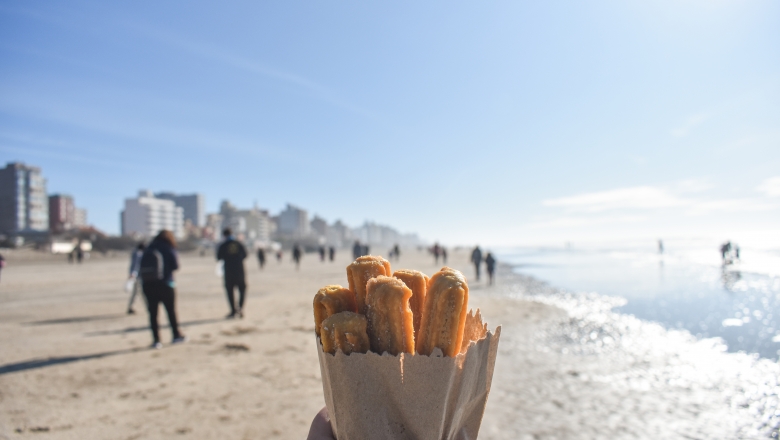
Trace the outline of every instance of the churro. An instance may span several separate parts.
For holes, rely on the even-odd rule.
[[[370,349],[370,344],[367,332],[367,324],[366,317],[362,315],[348,311],[344,311],[331,315],[322,322],[321,331],[321,341],[324,352],[335,354],[337,350],[341,350],[344,354],[357,353],[365,353]]]
[[[436,347],[440,348],[444,355],[452,357],[456,356],[460,351],[462,343],[468,303],[468,288],[465,278],[461,272],[444,266],[440,271],[433,275],[429,281],[423,311],[421,326],[416,336],[416,349],[419,354],[430,355]]]
[[[405,269],[394,271],[393,276],[401,280],[412,292],[412,296],[409,301],[409,303],[413,316],[413,322],[415,338],[419,330],[422,319],[422,312],[429,278],[420,271]]]
[[[367,306],[368,334],[372,351],[378,354],[389,353],[393,356],[403,352],[414,353],[413,315],[409,305],[409,300],[412,296],[412,291],[400,279],[381,275],[368,280],[366,302]]]
[[[320,289],[316,294],[313,301],[313,307],[315,323],[315,332],[319,336],[322,323],[325,319],[334,314],[345,311],[357,312],[354,292],[339,285],[329,285]]]
[[[380,275],[389,276],[391,275],[390,263],[382,257],[374,256],[361,256],[347,267],[347,272],[349,288],[355,295],[358,313],[365,314],[366,304],[366,285],[369,279],[373,278]]]

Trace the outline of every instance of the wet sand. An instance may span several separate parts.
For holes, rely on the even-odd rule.
[[[313,415],[324,405],[313,333],[311,297],[324,284],[346,284],[347,252],[340,252],[335,263],[321,263],[315,254],[307,254],[298,272],[287,257],[281,264],[273,260],[260,272],[255,260],[247,259],[249,297],[244,320],[224,320],[228,308],[213,258],[183,254],[177,278],[177,306],[183,332],[191,339],[187,344],[170,346],[170,329],[162,328],[163,350],[148,350],[151,338],[142,299],[136,299],[137,315],[125,315],[128,296],[123,289],[128,263],[125,255],[90,260],[81,265],[69,265],[63,260],[19,258],[7,253],[8,267],[3,270],[0,292],[0,438],[126,439],[145,438],[249,439],[271,438],[304,439]],[[481,307],[489,326],[504,325],[492,390],[480,438],[490,439],[577,438],[731,438],[755,436],[755,408],[724,395],[730,390],[713,371],[702,371],[708,380],[697,380],[701,356],[714,356],[706,362],[740,369],[755,367],[686,339],[641,324],[622,332],[624,346],[595,350],[588,343],[565,341],[576,332],[592,333],[593,313],[585,318],[552,303],[528,298],[549,288],[533,280],[513,275],[503,266],[496,288],[475,281],[465,252],[452,252],[449,265],[464,271],[470,281],[472,306]],[[430,274],[439,269],[427,254],[409,250],[392,267],[418,269]],[[645,346],[640,342],[651,336],[663,341]],[[161,325],[168,321],[161,312]]]

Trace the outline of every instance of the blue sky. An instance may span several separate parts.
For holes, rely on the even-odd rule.
[[[123,200],[142,188],[205,193],[210,211],[225,197],[242,207],[257,204],[276,213],[289,201],[327,218],[355,225],[369,219],[451,244],[519,244],[636,238],[708,236],[780,244],[780,2],[678,0],[650,2],[428,2],[422,5],[409,2],[226,2],[0,2],[0,162],[21,161],[42,166],[50,192],[71,193],[97,227],[116,234]]]

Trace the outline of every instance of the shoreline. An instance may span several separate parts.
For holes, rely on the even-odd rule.
[[[170,346],[168,328],[160,326],[165,349],[151,351],[147,318],[140,301],[136,300],[137,315],[124,315],[128,295],[123,290],[128,258],[93,259],[78,266],[60,262],[20,264],[2,274],[0,290],[0,343],[4,346],[0,363],[0,431],[6,438],[21,438],[33,432],[63,438],[271,438],[304,439],[313,415],[324,405],[311,316],[311,299],[318,288],[328,283],[346,284],[345,268],[351,259],[341,251],[335,263],[324,263],[307,253],[298,272],[287,258],[280,264],[273,260],[260,272],[254,259],[246,260],[249,293],[245,320],[224,320],[227,307],[213,257],[182,254],[182,269],[176,274],[179,312],[183,332],[191,339],[186,345]],[[765,364],[730,355],[646,323],[615,318],[608,309],[584,310],[574,297],[555,303],[548,294],[557,290],[541,281],[514,273],[508,264],[498,266],[496,287],[475,281],[467,252],[452,252],[448,264],[462,271],[470,281],[470,306],[481,309],[490,329],[503,325],[498,360],[479,439],[534,438],[765,438],[772,427],[756,428],[758,415],[774,411],[776,391],[760,381],[772,374]],[[430,274],[439,269],[425,251],[405,250],[394,268],[414,268]],[[741,372],[741,381],[728,380],[717,367],[697,364],[695,357],[707,355],[710,362]],[[744,392],[727,398],[723,391],[736,392],[745,384],[766,391],[763,400],[743,398]],[[607,337],[626,342],[603,347]],[[579,340],[595,332],[595,339]]]

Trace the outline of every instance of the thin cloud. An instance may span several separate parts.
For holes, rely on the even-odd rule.
[[[756,190],[763,193],[769,197],[780,197],[780,176],[765,179],[756,189]]]
[[[321,99],[331,104],[373,119],[377,119],[376,115],[348,101],[330,89],[301,75],[274,68],[262,63],[230,53],[223,48],[211,43],[193,43],[190,39],[186,39],[169,32],[135,25],[127,25],[136,31],[148,37],[180,49],[197,56],[220,62],[229,66],[271,79],[284,82],[306,90]]]
[[[565,208],[573,210],[592,212],[599,212],[618,209],[651,209],[672,207],[686,205],[685,201],[671,194],[667,190],[650,186],[640,186],[599,192],[589,193],[574,196],[545,200],[541,203],[545,206]]]
[[[698,113],[700,114],[695,114],[689,117],[681,126],[676,128],[671,131],[671,134],[676,137],[683,137],[688,135],[690,131],[707,120],[710,116],[706,113]]]

